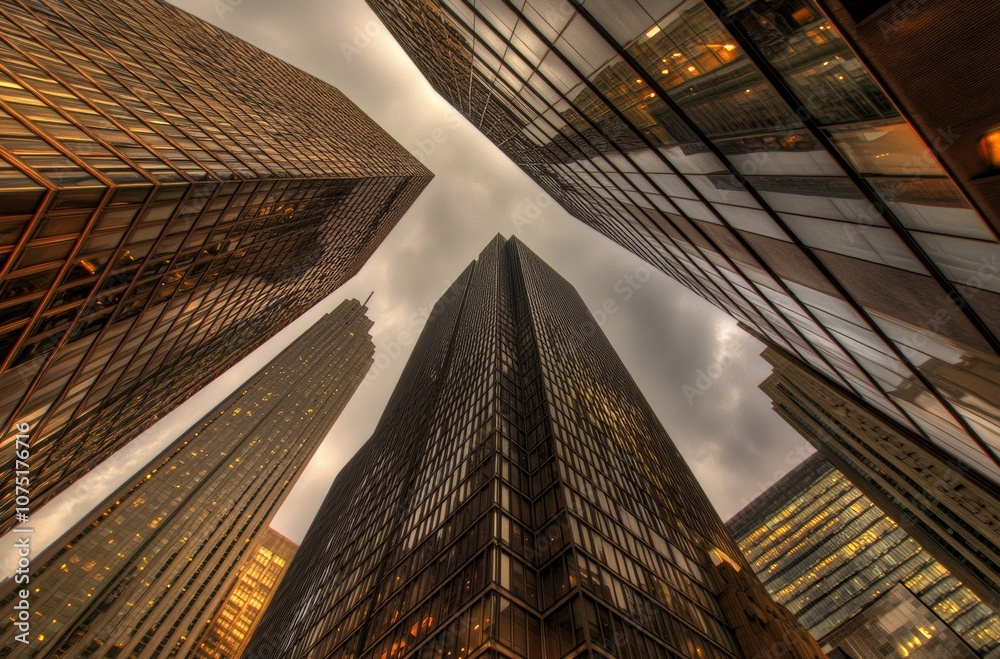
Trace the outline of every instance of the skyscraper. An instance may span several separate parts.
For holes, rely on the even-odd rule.
[[[496,237],[458,279],[435,306],[372,437],[339,474],[248,647],[246,657],[517,657],[608,656],[625,658],[779,656],[820,658],[819,648],[789,614],[769,600],[673,444],[573,287],[517,240]]]
[[[276,588],[287,570],[288,564],[298,548],[296,544],[269,527],[258,535],[253,549],[247,553],[246,562],[240,567],[235,580],[205,627],[195,645],[194,655],[200,659],[235,659],[240,656]]]
[[[798,617],[824,647],[838,645],[851,629],[864,625],[855,618],[901,583],[940,619],[940,628],[949,627],[980,657],[1000,657],[1000,617],[926,548],[884,512],[820,455],[815,453],[726,522],[754,570],[773,598]],[[919,640],[925,645],[935,634],[928,628],[929,636]],[[893,636],[884,629],[883,643]]]
[[[938,560],[996,610],[1000,610],[1000,504],[990,483],[955,462],[942,452],[916,446],[857,403],[774,350],[768,349],[761,355],[775,367],[772,374],[760,387],[772,400],[775,411],[890,517],[918,540]]]
[[[26,0],[0,6],[0,421],[3,425],[0,480],[13,481],[13,424],[28,424],[31,441],[31,509],[37,508],[356,273],[430,179],[431,174],[334,88],[181,11],[155,0]],[[7,487],[0,495],[0,531],[11,527],[15,492]]]
[[[829,659],[878,659],[901,655],[910,659],[975,659],[976,655],[970,647],[902,584],[897,584],[864,608],[849,621],[840,627],[827,638],[824,648]]]
[[[19,593],[25,586],[7,582],[0,596],[0,608],[12,612],[12,603],[26,599],[31,607],[29,643],[25,645],[14,638],[24,631],[14,624],[14,615],[0,622],[0,655],[14,651],[20,656],[129,656],[188,657],[193,653],[197,638],[225,596],[256,536],[266,528],[303,468],[353,394],[373,362],[374,347],[368,332],[372,324],[358,300],[347,300],[323,318],[190,429],[134,479],[73,528],[53,548],[33,558],[27,599]]]
[[[877,67],[850,47],[814,0],[525,0],[367,0],[436,89],[572,214],[674,277],[745,325],[749,331],[895,423],[913,443],[936,445],[995,482],[1000,482],[1000,217],[995,215],[1000,132],[982,146],[996,158],[992,171],[969,148],[969,138],[958,125],[942,136],[914,130],[906,105],[897,106],[876,81]],[[831,1],[863,12],[876,9],[927,32],[928,3]],[[965,85],[958,96],[940,61],[935,61],[936,98],[997,97],[994,78]],[[996,24],[997,3],[977,3],[977,11],[946,2],[934,4],[977,16],[959,21]],[[890,72],[898,79],[925,75],[918,58],[905,54],[909,69]],[[955,163],[942,167],[943,154],[975,159],[957,178]],[[962,35],[949,20],[950,50],[966,47]],[[977,365],[975,378],[952,378],[970,364]],[[877,44],[881,51],[907,51],[893,40]],[[994,51],[988,38],[980,48]]]

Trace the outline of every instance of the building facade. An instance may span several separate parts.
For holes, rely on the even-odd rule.
[[[868,62],[878,81],[926,142],[936,146],[941,163],[995,228],[1000,227],[1000,124],[1000,97],[995,88],[982,85],[977,71],[1000,69],[1000,50],[994,47],[994,27],[997,8],[988,0],[941,0],[916,6],[904,0],[823,0],[828,15],[852,48]],[[968,60],[978,64],[972,67],[961,66]]]
[[[246,561],[239,569],[235,581],[200,636],[193,656],[203,659],[238,659],[257,625],[274,592],[284,575],[298,545],[269,527],[257,536],[254,548],[248,552]]]
[[[0,424],[0,480],[13,480],[14,426],[27,423],[31,440],[31,509],[37,508],[356,273],[430,179],[430,173],[334,88],[177,9],[155,0],[29,0],[0,6]],[[14,491],[0,493],[0,531],[12,527]]]
[[[244,655],[258,659],[307,657],[502,657],[540,659],[575,656],[631,658],[822,657],[819,648],[788,612],[771,603],[693,476],[573,287],[517,240],[496,237],[436,304],[373,435],[339,474]]]
[[[856,54],[821,7],[810,0],[525,0],[367,0],[434,87],[568,211],[739,319],[756,337],[781,350],[899,426],[915,443],[935,445],[995,482],[1000,482],[1000,247],[997,223],[986,222],[982,194],[972,201],[966,178],[950,176],[941,159],[949,141],[930,139],[879,86],[872,63]],[[931,6],[957,3],[851,2],[843,5],[907,5],[904,12],[921,25]],[[983,3],[964,21],[993,26],[1000,17],[997,3]],[[962,93],[997,98],[995,80],[972,83]],[[952,51],[964,48],[965,39],[953,33]],[[975,377],[952,377],[975,368]]]
[[[31,628],[28,645],[14,639],[21,631],[6,615],[0,626],[0,655],[26,657],[188,657],[193,655],[197,638],[226,595],[254,539],[267,527],[304,467],[373,364],[374,347],[364,305],[349,299],[323,318],[178,439],[143,471],[73,528],[54,547],[33,558],[30,579]],[[7,581],[0,592],[0,607],[9,612],[22,586]]]
[[[772,399],[774,410],[882,510],[913,536],[934,556],[995,610],[1000,610],[1000,501],[991,492],[990,484],[932,447],[921,448],[903,437],[899,431],[867,411],[863,405],[849,398],[774,350],[768,349],[761,355],[774,366],[773,374],[759,386]]]
[[[922,659],[975,659],[976,655],[961,639],[903,585],[897,584],[828,636],[825,640],[824,650],[830,659],[894,659],[899,658]]]
[[[813,454],[727,522],[751,566],[774,600],[796,615],[825,648],[836,646],[843,624],[850,624],[863,610],[900,584],[918,599],[977,656],[1000,658],[1000,617],[901,526],[891,519],[820,454]]]

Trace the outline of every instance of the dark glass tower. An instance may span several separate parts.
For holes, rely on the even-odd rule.
[[[373,435],[339,474],[244,655],[258,659],[308,657],[522,657],[605,656],[636,659],[654,657],[821,657],[820,650],[789,613],[769,601],[693,476],[573,287],[518,241],[497,236],[437,303]]]
[[[12,483],[14,437],[8,431],[16,422],[31,427],[32,509],[37,508],[356,273],[430,179],[431,174],[334,88],[181,11],[155,0],[25,0],[0,6],[0,422],[3,426],[0,480]],[[0,531],[11,527],[14,489],[0,492]]]
[[[774,366],[774,373],[759,386],[772,400],[775,411],[890,517],[917,539],[943,564],[996,610],[1000,610],[1000,501],[991,492],[990,484],[971,471],[959,469],[941,452],[917,447],[859,405],[776,351],[768,349],[761,355]]]
[[[421,0],[367,0],[436,89],[572,214],[669,274],[739,320],[755,335],[858,400],[917,444],[934,444],[995,482],[1000,482],[1000,220],[997,213],[1000,130],[983,137],[993,169],[975,154],[975,142],[996,118],[997,80],[976,75],[997,57],[992,27],[1000,20],[997,3],[829,0],[871,16],[864,25],[840,21],[865,38],[858,56],[814,0]],[[897,23],[899,38],[883,39],[880,26]],[[878,82],[889,78],[898,94],[890,99]],[[948,103],[962,107],[949,125]],[[921,46],[916,52],[899,46],[909,40]]]
[[[257,535],[265,530],[304,467],[354,393],[373,362],[374,347],[368,332],[372,324],[358,300],[347,300],[323,318],[189,430],[134,479],[73,528],[52,549],[32,558],[30,581],[31,626],[28,645],[14,639],[21,631],[6,614],[0,625],[0,656],[47,657],[192,657],[200,633],[222,603]],[[8,580],[0,591],[0,607],[8,613],[24,587]]]
[[[833,647],[871,615],[868,609],[900,585],[936,614],[936,631],[926,626],[917,643],[933,650],[936,633],[949,628],[964,641],[967,654],[994,659],[1000,656],[1000,619],[995,608],[972,592],[960,575],[951,573],[938,559],[934,547],[926,547],[868,497],[821,455],[815,453],[726,522],[758,577],[777,602],[787,607],[825,648]],[[877,647],[891,640],[890,648],[880,654],[858,653],[857,658],[908,656],[898,652],[891,625],[883,628]],[[938,648],[934,657],[961,657]]]

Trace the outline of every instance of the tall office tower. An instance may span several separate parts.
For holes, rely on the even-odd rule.
[[[912,659],[975,659],[976,655],[970,647],[902,584],[897,584],[828,636],[826,644],[831,649],[826,651],[829,659],[878,659],[901,657]]]
[[[838,644],[848,623],[898,584],[902,584],[968,645],[978,656],[1000,658],[1000,616],[910,535],[820,455],[815,453],[726,522],[754,570],[773,598],[798,617],[825,649]]]
[[[1000,227],[1000,146],[1000,95],[981,84],[981,71],[1000,70],[1000,49],[995,47],[995,26],[1000,15],[992,0],[938,0],[916,6],[904,0],[823,0],[827,13],[853,49],[870,62],[880,85],[906,114],[914,128],[930,143],[937,147],[939,160],[996,227]],[[962,66],[972,60],[977,66]]]
[[[947,142],[914,131],[904,105],[897,107],[876,82],[870,62],[853,51],[814,0],[436,0],[367,0],[437,90],[575,216],[674,277],[742,322],[756,336],[809,368],[893,423],[915,443],[937,445],[995,482],[1000,482],[1000,222],[987,222],[970,185],[994,186],[987,180],[951,177],[941,163]],[[942,82],[933,97],[949,96],[959,105],[967,95],[997,99],[996,79],[982,80],[967,70],[965,88]],[[857,6],[895,5],[903,19],[936,30],[925,18],[931,4],[953,6],[957,3],[840,2]],[[999,17],[996,3],[979,2],[969,18],[988,34]],[[952,30],[953,42],[942,51],[964,49],[967,39]],[[880,46],[898,52],[906,37]],[[991,35],[979,48],[993,52]],[[975,369],[974,377],[952,377]]]
[[[774,409],[780,415],[869,498],[932,553],[937,559],[995,609],[1000,611],[1000,501],[991,492],[990,483],[968,470],[957,469],[943,452],[914,445],[855,402],[776,351],[768,349],[761,355],[774,366],[774,372],[759,386],[772,400]]]
[[[13,482],[14,423],[27,423],[31,435],[32,509],[38,507],[355,274],[430,179],[431,174],[337,90],[255,48],[176,9],[155,0],[24,0],[0,5],[0,425],[0,481]],[[13,487],[0,492],[0,531],[11,528]]]
[[[0,620],[0,657],[13,651],[24,657],[190,657],[194,652],[197,638],[226,595],[255,538],[267,527],[304,467],[354,393],[373,361],[374,347],[368,332],[372,324],[358,300],[347,300],[323,318],[178,439],[134,479],[73,528],[54,547],[32,559],[29,597],[21,598],[17,592],[26,586],[7,582],[0,593],[0,609],[12,611],[13,602],[28,599],[31,608],[29,644],[18,642],[14,616]]]
[[[374,434],[339,474],[248,647],[245,657],[520,657],[607,656],[624,658],[777,656],[821,658],[818,647],[788,612],[775,606],[751,574],[736,545],[575,289],[517,240],[496,237],[436,304]]]
[[[299,546],[269,527],[258,535],[254,548],[247,553],[246,561],[239,569],[235,580],[199,637],[192,655],[201,659],[236,659],[240,656],[282,577]]]

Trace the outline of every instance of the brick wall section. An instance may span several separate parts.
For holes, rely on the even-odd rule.
[[[1000,128],[1000,81],[996,74],[1000,67],[1000,4],[993,0],[894,0],[858,23],[839,0],[819,0],[820,5],[859,55],[870,65],[879,81],[931,147],[937,150],[939,159],[998,234],[1000,230],[1000,171],[991,170],[979,153],[979,139],[990,130]]]

